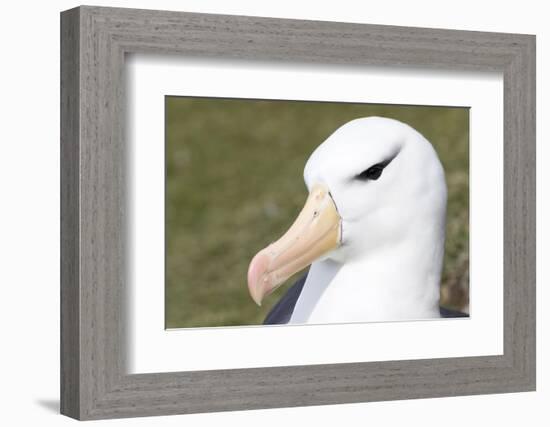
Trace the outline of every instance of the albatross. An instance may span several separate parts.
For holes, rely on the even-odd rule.
[[[260,306],[263,299],[296,273],[309,267],[309,271],[287,291],[266,317],[264,324],[296,324],[408,320],[467,316],[461,313],[439,307],[440,281],[444,251],[447,192],[443,167],[431,143],[411,126],[393,119],[380,117],[367,117],[353,120],[340,127],[315,149],[305,164],[304,179],[310,195],[295,221],[282,237],[257,253],[251,261],[248,272],[248,289],[253,300]]]

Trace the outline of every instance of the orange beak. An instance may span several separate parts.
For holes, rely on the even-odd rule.
[[[292,275],[308,266],[313,262],[339,246],[341,239],[341,218],[326,185],[316,184],[312,189],[304,207],[295,221],[285,234],[278,240],[256,254],[250,264],[248,272],[248,286],[251,297],[260,306],[262,299],[276,289],[287,279]]]

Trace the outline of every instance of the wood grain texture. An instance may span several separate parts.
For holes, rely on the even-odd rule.
[[[535,36],[431,29],[125,9],[82,7],[62,13],[61,115],[62,259],[62,345],[61,409],[64,414],[80,419],[93,419],[282,407],[535,390]],[[308,62],[341,66],[384,65],[455,70],[501,71],[504,76],[504,355],[497,356],[206,371],[130,375],[126,373],[126,294],[129,278],[126,253],[129,240],[125,218],[127,200],[126,165],[124,55],[128,53],[174,54],[186,56],[291,62],[297,66]]]
[[[78,417],[80,413],[80,385],[79,376],[80,372],[79,339],[80,298],[79,277],[79,219],[79,108],[80,82],[78,77],[80,65],[79,60],[79,10],[72,10],[65,13],[61,22],[61,108],[60,112],[61,122],[60,137],[61,135],[60,160],[61,166],[61,225],[61,293],[60,297],[61,321],[60,353],[61,357],[61,376],[60,380],[61,392],[61,412],[73,417]]]

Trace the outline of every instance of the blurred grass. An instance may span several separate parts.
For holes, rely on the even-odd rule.
[[[260,309],[249,298],[246,282],[247,265],[256,252],[281,235],[292,222],[304,203],[307,194],[302,175],[305,162],[313,150],[338,127],[354,118],[375,115],[391,117],[407,123],[418,130],[434,145],[444,166],[448,189],[447,232],[444,271],[442,279],[442,304],[452,308],[463,308],[468,302],[469,243],[469,113],[467,108],[382,105],[368,104],[248,100],[207,98],[166,97],[166,328],[260,324],[271,307],[285,290],[285,285],[268,298]]]

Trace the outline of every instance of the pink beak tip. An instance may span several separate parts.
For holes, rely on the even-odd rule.
[[[262,299],[266,292],[266,287],[261,280],[262,278],[268,270],[269,264],[269,258],[262,250],[259,253],[255,255],[250,264],[249,267],[247,276],[249,292],[256,305],[261,306]],[[266,281],[265,285],[267,285]]]

